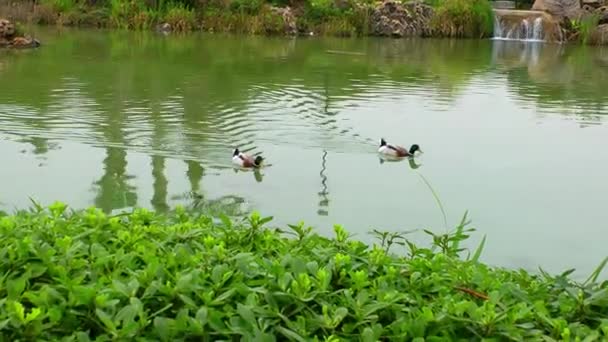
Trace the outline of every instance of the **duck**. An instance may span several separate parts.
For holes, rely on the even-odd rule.
[[[414,144],[410,147],[409,151],[404,147],[387,143],[383,137],[380,141],[380,146],[378,150],[379,153],[387,156],[396,157],[413,157],[417,151],[423,153],[418,144]]]
[[[243,153],[237,148],[234,148],[232,160],[233,164],[237,165],[243,168],[260,168],[262,163],[264,159],[262,156],[257,156],[254,158],[248,155]]]

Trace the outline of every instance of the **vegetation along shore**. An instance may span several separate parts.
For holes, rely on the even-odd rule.
[[[608,339],[608,282],[600,282],[599,276],[606,260],[582,284],[569,279],[570,271],[556,276],[490,267],[480,262],[485,238],[473,252],[462,249],[462,243],[472,231],[466,218],[450,233],[438,234],[428,231],[432,242],[429,248],[414,245],[405,234],[374,232],[378,242],[370,246],[352,239],[344,228],[335,225],[333,238],[321,237],[303,223],[279,229],[269,227],[271,219],[254,213],[240,220],[196,214],[180,207],[164,215],[141,209],[110,217],[95,208],[74,212],[60,202],[46,207],[39,206],[12,214],[0,213],[1,293],[0,330],[4,341],[55,340],[70,341],[149,340],[172,341],[198,340],[317,341],[446,341],[510,340],[515,341],[599,341]]]
[[[40,0],[30,1],[0,0],[0,17],[19,23],[146,30],[156,30],[162,33],[172,33],[199,30],[211,32],[227,32],[247,34],[284,35],[382,36],[401,37],[436,37],[487,38],[493,35],[496,13],[493,9],[493,0],[435,0],[413,1],[385,0],[376,1],[358,0],[121,0]],[[537,0],[533,3],[524,1],[517,4],[526,8],[546,12],[543,24],[547,32],[547,40],[576,41],[592,44],[608,44],[608,7],[600,0]]]

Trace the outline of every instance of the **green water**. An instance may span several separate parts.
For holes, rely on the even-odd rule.
[[[0,51],[0,209],[7,211],[30,206],[30,196],[45,205],[59,199],[79,208],[94,205],[113,213],[136,206],[164,210],[177,204],[237,214],[256,208],[282,224],[303,220],[328,235],[337,222],[362,239],[370,241],[369,229],[402,230],[428,228],[442,232],[458,223],[467,209],[477,231],[469,245],[474,245],[487,233],[484,261],[497,265],[535,269],[540,265],[554,273],[575,266],[584,276],[608,253],[608,171],[608,49],[481,40],[387,40],[296,39],[199,35],[183,37],[160,37],[153,34],[36,29],[35,34],[45,45],[36,51]],[[381,163],[376,153],[379,137],[404,145],[418,143],[425,152],[416,162]],[[235,145],[250,153],[262,153],[272,165],[259,173],[234,171],[229,161]],[[441,200],[446,217],[433,196],[429,184]],[[413,234],[413,240],[424,241],[424,234]]]

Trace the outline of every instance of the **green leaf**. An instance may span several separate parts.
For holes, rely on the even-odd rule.
[[[171,323],[172,323],[170,319],[163,317],[156,317],[153,322],[153,325],[155,329],[156,334],[158,334],[158,335],[162,341],[166,341],[170,340],[171,336]]]
[[[40,308],[33,308],[31,312],[27,314],[25,318],[25,322],[28,323],[33,321],[40,316],[41,312],[42,312]]]
[[[102,310],[100,309],[96,309],[96,314],[97,316],[108,330],[113,333],[117,332],[116,331],[116,326],[113,321],[111,316]]]
[[[0,321],[0,331],[4,330],[7,327],[11,320],[9,317],[8,319],[6,319],[2,321]]]
[[[369,327],[366,327],[363,332],[361,336],[361,338],[362,342],[376,342],[376,338],[375,338],[373,330]]]
[[[295,332],[286,328],[279,326],[278,325],[275,329],[289,340],[294,340],[300,342],[306,342],[306,340],[301,336]]]
[[[231,219],[226,215],[222,213],[222,214],[219,215],[219,217],[221,221],[225,228],[230,229],[233,227]]]
[[[8,299],[14,300],[18,300],[25,289],[26,285],[26,281],[24,277],[19,277],[19,278],[8,280],[6,284],[8,295]]]
[[[259,225],[262,226],[267,223],[272,221],[275,218],[272,216],[270,216],[268,217],[263,218],[259,221]]]
[[[20,321],[24,323],[25,321],[25,309],[23,305],[19,302],[14,302],[14,305],[13,303],[15,313]]]
[[[78,332],[75,334],[78,342],[89,342],[91,341],[89,336],[87,333],[83,332]]]
[[[203,328],[207,323],[208,319],[208,311],[207,307],[201,307],[196,313],[195,317],[200,323]]]
[[[124,283],[116,279],[112,281],[113,288],[119,293],[125,297],[129,298],[130,296],[130,292],[128,286],[124,284]]]
[[[128,305],[124,307],[115,315],[115,320],[122,322],[123,327],[133,322],[138,313],[136,308],[132,305]]]
[[[239,303],[238,305],[237,303],[237,313],[249,324],[254,327],[257,327],[257,322],[255,318],[255,316],[252,310],[247,306],[243,305]]]
[[[211,303],[211,305],[218,305],[222,304],[228,299],[233,296],[236,291],[234,288],[233,288],[226,291],[214,299]]]
[[[474,263],[478,263],[478,261],[482,253],[483,249],[485,245],[486,240],[486,236],[485,233],[482,239],[471,260]]]
[[[59,322],[63,316],[63,311],[58,307],[52,307],[48,310],[47,314],[49,318],[49,320],[53,323]]]
[[[602,271],[606,266],[608,263],[608,257],[602,260],[602,261],[591,274],[588,278],[584,283],[585,285],[589,283],[595,283],[597,280]]]

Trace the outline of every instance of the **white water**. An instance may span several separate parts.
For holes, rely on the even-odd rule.
[[[508,21],[497,15],[495,16],[494,35],[493,39],[498,40],[516,40],[536,42],[540,42],[544,41],[543,19],[540,16],[533,20],[532,25],[530,25],[529,19],[523,19],[519,22],[513,21]]]

